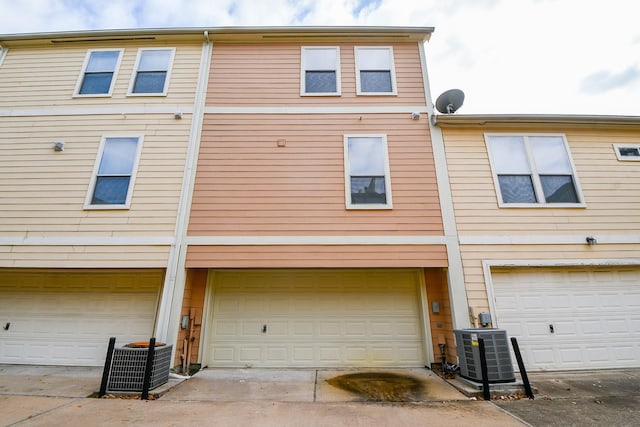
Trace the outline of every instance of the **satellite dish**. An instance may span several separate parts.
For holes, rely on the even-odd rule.
[[[459,89],[451,89],[446,91],[439,96],[436,101],[436,108],[440,113],[447,114],[451,114],[456,112],[462,105],[464,101],[465,96],[463,91]]]

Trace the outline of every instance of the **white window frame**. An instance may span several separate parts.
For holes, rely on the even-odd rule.
[[[102,210],[129,209],[131,202],[143,144],[143,135],[139,134],[110,134],[102,137],[96,158],[89,187],[87,193],[84,205],[84,209],[91,210]],[[136,153],[132,168],[129,184],[127,191],[126,200],[124,204],[92,204],[92,201],[98,176],[98,174],[104,151],[107,141],[116,138],[135,138],[138,140]]]
[[[341,96],[341,75],[340,54],[340,50],[339,46],[301,46],[301,67],[300,90],[300,96]],[[336,92],[306,92],[306,72],[307,70],[305,62],[305,51],[310,50],[330,50],[328,49],[334,50],[336,55],[336,65],[335,69],[336,77]]]
[[[127,96],[141,96],[145,97],[162,96],[166,96],[168,92],[169,84],[171,77],[176,48],[160,47],[162,48],[142,48],[138,49],[136,60],[134,66],[130,80]],[[140,63],[143,53],[149,51],[161,51],[159,50],[170,51],[170,55],[167,68],[163,91],[162,92],[146,93],[137,93],[133,92]]]
[[[8,48],[0,46],[0,66],[1,66],[8,52]]]
[[[489,160],[495,188],[499,208],[584,208],[586,205],[571,152],[565,135],[554,133],[485,133],[484,135],[487,153]],[[492,158],[490,146],[490,137],[499,136],[523,137],[525,141],[525,147],[527,159],[531,172],[534,193],[538,202],[534,203],[504,203],[495,164]],[[529,142],[529,137],[558,137],[562,138],[571,169],[571,175],[574,185],[578,202],[576,203],[546,203],[539,174],[536,168],[533,151]]]
[[[371,210],[392,209],[393,205],[392,200],[391,181],[387,135],[385,134],[345,134],[343,138],[344,149],[345,195],[346,209],[353,210]],[[350,138],[380,138],[382,141],[382,148],[384,151],[384,175],[386,198],[386,203],[382,204],[356,204],[352,203],[351,190],[351,178],[349,156],[349,148],[348,143]]]
[[[629,148],[638,150],[640,153],[640,145],[636,144],[613,144],[614,149],[618,160],[621,161],[640,161],[640,156],[625,156],[621,154],[620,149],[623,148]]]
[[[85,59],[83,66],[77,80],[74,92],[73,97],[111,97],[114,89],[124,50],[125,49],[92,49],[88,50]],[[80,94],[80,90],[86,74],[86,70],[93,52],[105,52],[118,52],[118,58],[115,65],[109,89],[107,93],[85,94]]]
[[[393,46],[355,46],[354,48],[356,83],[356,91],[357,95],[366,96],[393,96],[397,95],[397,87],[395,67]],[[368,50],[380,50],[384,49],[389,52],[390,66],[390,74],[392,89],[390,92],[363,92],[361,89],[361,83],[360,52]]]

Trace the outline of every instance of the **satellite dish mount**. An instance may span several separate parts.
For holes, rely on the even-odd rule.
[[[451,89],[446,91],[439,96],[436,101],[436,108],[440,113],[445,114],[452,114],[456,112],[463,104],[465,96],[463,91],[459,89]]]

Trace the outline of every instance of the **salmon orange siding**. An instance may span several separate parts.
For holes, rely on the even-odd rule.
[[[187,268],[297,268],[338,268],[409,267],[446,267],[448,262],[445,245],[300,245],[246,246],[220,246],[192,245],[188,247],[187,260]]]
[[[214,43],[213,56],[206,105],[215,107],[228,106],[238,107],[255,106],[296,106],[301,107],[313,105],[336,106],[409,105],[426,106],[425,94],[417,43],[333,43],[329,42],[325,43],[240,44],[226,43]],[[342,92],[341,96],[316,97],[300,96],[301,54],[301,46],[336,46],[340,48],[340,57]],[[356,96],[356,84],[354,46],[393,46],[398,96]]]
[[[242,115],[216,115],[205,116],[189,229],[190,236],[226,235],[442,235],[443,231],[433,159],[426,120],[416,121],[406,114],[362,114],[262,115],[254,116],[249,124]],[[346,210],[345,205],[344,144],[343,139],[345,134],[387,134],[393,210]],[[285,146],[279,148],[277,140],[283,140]]]

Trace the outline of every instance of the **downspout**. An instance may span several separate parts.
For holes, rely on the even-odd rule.
[[[430,129],[440,204],[449,266],[448,271],[448,281],[449,297],[451,305],[453,329],[469,328],[470,322],[468,304],[461,254],[451,190],[445,152],[444,142],[441,129],[436,126],[437,122],[434,112],[434,107],[431,96],[427,70],[426,57],[424,43],[419,43],[419,48],[425,93],[430,121]]]
[[[187,247],[186,242],[186,234],[189,220],[194,182],[204,115],[212,48],[212,43],[209,39],[208,32],[204,31],[205,42],[202,47],[200,66],[194,101],[194,105],[181,191],[176,221],[174,242],[170,250],[164,284],[158,314],[158,319],[156,324],[155,335],[159,340],[168,344],[174,344],[174,355],[176,350],[176,344],[186,278],[186,272],[185,268]]]

